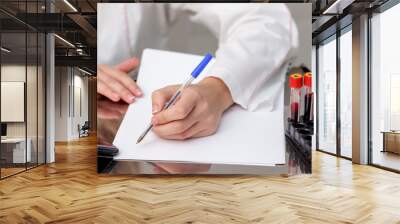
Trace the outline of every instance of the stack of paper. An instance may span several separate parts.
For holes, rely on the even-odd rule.
[[[285,163],[285,148],[283,114],[283,89],[282,91],[280,103],[274,111],[261,108],[254,112],[247,111],[238,106],[234,106],[224,113],[218,131],[211,136],[180,141],[162,139],[150,132],[141,143],[136,144],[137,139],[151,121],[151,95],[153,91],[168,85],[181,84],[202,59],[202,56],[163,51],[150,49],[146,49],[143,54],[137,83],[145,94],[134,103],[130,105],[114,140],[114,145],[119,148],[119,154],[113,159],[120,160],[176,161],[185,162],[227,164],[261,165],[272,166]],[[202,79],[207,73],[207,69],[212,64],[211,62],[197,79]]]

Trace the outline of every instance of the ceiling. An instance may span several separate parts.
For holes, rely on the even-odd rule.
[[[25,40],[24,36],[25,30],[43,32],[55,32],[60,38],[55,38],[56,54],[61,65],[67,65],[69,64],[79,66],[79,62],[86,65],[91,64],[90,69],[96,70],[96,31],[97,25],[96,8],[96,4],[102,2],[133,2],[128,0],[123,1],[113,0],[47,0],[47,6],[45,0],[0,0],[0,22],[2,33],[2,45],[13,49],[14,54],[19,54],[23,55],[25,50]],[[388,0],[294,0],[290,1],[274,0],[260,1],[262,2],[281,2],[312,3],[313,42],[316,42],[323,38],[331,32],[335,32],[336,27],[334,27],[337,21],[346,17],[350,17],[349,21],[351,22],[351,17],[382,4]],[[27,52],[34,52],[36,46],[28,40]],[[48,13],[51,7],[53,13]],[[67,43],[61,39],[67,40],[70,44]],[[162,0],[154,2],[164,2]],[[256,0],[254,2],[261,2]]]

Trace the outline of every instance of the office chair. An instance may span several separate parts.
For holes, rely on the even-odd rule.
[[[87,137],[89,134],[90,126],[89,121],[85,121],[85,122],[80,128],[80,125],[78,125],[79,134],[79,138],[82,137]]]

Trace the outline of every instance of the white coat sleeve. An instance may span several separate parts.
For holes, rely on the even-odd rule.
[[[184,4],[171,6],[172,11],[184,11],[190,14],[190,19],[195,23],[199,23],[204,25],[218,38],[219,46],[216,52],[216,61],[210,69],[207,75],[217,77],[223,80],[228,87],[235,103],[250,111],[257,109],[260,105],[269,106],[272,110],[279,91],[283,90],[284,74],[286,70],[286,65],[297,46],[297,28],[286,5],[282,4],[236,4]]]

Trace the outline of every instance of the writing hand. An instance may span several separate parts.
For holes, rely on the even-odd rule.
[[[160,111],[165,103],[169,100],[179,87],[179,85],[168,86],[153,92],[152,96],[153,118],[152,117],[153,130],[157,135],[163,138],[181,140],[196,137],[201,137],[214,134],[217,130],[223,112],[233,104],[233,101],[229,90],[222,80],[213,77],[209,77],[197,84],[191,85],[184,89],[178,101],[172,106],[164,111]]]

